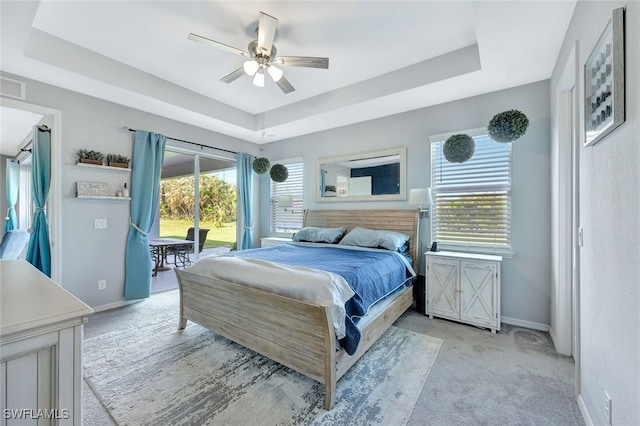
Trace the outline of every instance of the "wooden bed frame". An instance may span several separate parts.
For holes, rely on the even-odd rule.
[[[328,308],[299,301],[257,289],[249,288],[231,282],[204,277],[176,268],[180,292],[180,312],[179,329],[183,330],[190,320],[250,349],[299,372],[325,385],[325,409],[330,410],[335,402],[337,382],[349,369],[413,303],[412,287],[408,287],[402,290],[384,310],[374,315],[361,330],[362,336],[356,353],[350,356],[344,350],[336,351],[336,338],[332,320]],[[346,226],[348,231],[357,226],[373,229],[390,230],[404,233],[411,236],[410,247],[414,265],[418,265],[418,226],[419,214],[417,210],[305,210],[304,226],[338,227]]]

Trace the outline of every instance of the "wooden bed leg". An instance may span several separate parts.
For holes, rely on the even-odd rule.
[[[179,313],[180,317],[179,318],[179,322],[178,331],[181,331],[185,329],[187,324],[187,318],[184,317],[184,300],[182,284],[181,277],[178,268],[173,268],[179,285],[179,296],[180,304]]]
[[[179,321],[179,325],[178,330],[181,331],[185,329],[186,328],[187,320],[186,318],[182,317],[181,317]]]
[[[336,394],[336,387],[335,376],[333,382],[334,383],[329,383],[325,384],[325,404],[324,406],[325,410],[330,411],[332,408],[335,402]]]
[[[324,310],[326,321],[325,344],[324,342],[325,350],[324,358],[325,368],[324,380],[325,382],[325,403],[324,407],[327,411],[331,410],[335,402],[336,397],[337,377],[336,340],[331,316],[328,308],[325,307]]]

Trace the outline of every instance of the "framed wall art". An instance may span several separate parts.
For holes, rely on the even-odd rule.
[[[585,126],[585,146],[593,145],[603,139],[608,134],[625,121],[624,42],[624,8],[613,9],[612,16],[584,66],[585,96],[584,120]]]

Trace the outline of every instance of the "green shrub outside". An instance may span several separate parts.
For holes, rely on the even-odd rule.
[[[236,187],[214,176],[200,176],[200,220],[219,228],[228,223],[236,221]],[[170,220],[191,220],[195,217],[194,202],[194,176],[164,180],[161,182],[160,215],[161,219]]]

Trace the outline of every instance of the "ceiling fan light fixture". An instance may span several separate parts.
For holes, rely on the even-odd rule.
[[[264,71],[263,69],[259,69],[255,74],[253,81],[253,85],[260,87],[264,87],[265,80],[264,75]]]
[[[259,68],[259,64],[254,60],[249,60],[244,62],[243,67],[244,70],[247,75],[252,76],[257,72]]]
[[[280,66],[328,69],[329,63],[329,58],[319,57],[293,56],[279,56],[274,42],[278,23],[278,19],[260,11],[257,31],[257,39],[248,42],[247,51],[193,33],[189,34],[187,39],[210,45],[233,54],[242,56],[245,60],[241,67],[223,77],[218,81],[229,84],[246,74],[253,78],[253,85],[264,88],[265,73],[269,73],[270,77],[285,95],[296,90],[283,74]]]
[[[275,66],[271,65],[272,66],[269,66],[267,70],[274,82],[278,82],[282,77],[283,75],[283,71]]]

